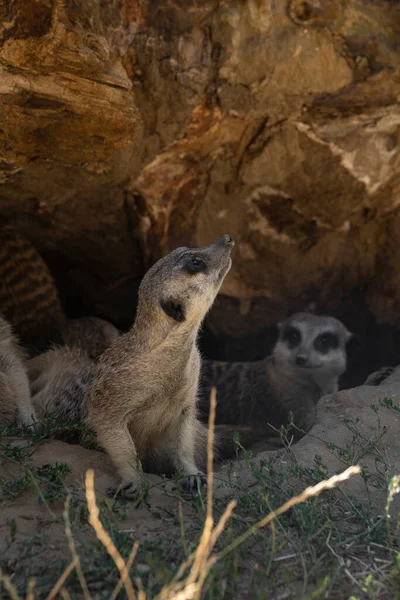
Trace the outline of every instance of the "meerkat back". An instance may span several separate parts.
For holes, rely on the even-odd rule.
[[[0,317],[0,425],[10,424],[15,421],[19,424],[29,425],[36,416],[31,401],[28,378],[25,367],[25,358],[19,346],[17,338],[13,333],[12,328],[6,320]]]
[[[0,231],[0,313],[10,322],[23,345],[38,350],[44,349],[49,341],[61,342],[60,330],[64,322],[64,316],[61,304],[54,281],[46,264],[31,243],[11,225],[7,223],[1,223]]]
[[[109,322],[97,317],[88,316],[72,319],[67,319],[62,332],[62,338],[64,343],[68,346],[82,349],[93,359],[97,358],[120,337],[119,331]]]

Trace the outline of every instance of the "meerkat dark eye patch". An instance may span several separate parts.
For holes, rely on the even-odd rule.
[[[301,334],[299,330],[295,327],[290,325],[286,327],[282,333],[282,340],[288,343],[289,348],[294,348],[300,344],[301,340]]]
[[[171,300],[161,300],[160,305],[164,312],[173,319],[178,322],[184,322],[186,318],[184,308],[181,303]]]
[[[204,260],[194,254],[193,256],[189,256],[185,257],[184,268],[188,273],[193,274],[207,271],[207,266]]]
[[[318,352],[323,353],[328,353],[330,350],[337,349],[339,345],[339,340],[337,335],[331,332],[324,332],[319,334],[314,343],[314,347]]]

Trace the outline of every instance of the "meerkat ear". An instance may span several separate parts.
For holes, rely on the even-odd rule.
[[[172,299],[167,300],[161,300],[160,305],[164,312],[173,319],[178,322],[184,322],[186,318],[185,315],[185,311],[183,306],[180,302],[176,302]]]

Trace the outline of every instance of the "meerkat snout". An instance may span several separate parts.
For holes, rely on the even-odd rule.
[[[296,357],[296,365],[301,366],[306,366],[307,362],[308,359],[306,355],[304,355],[298,354]]]

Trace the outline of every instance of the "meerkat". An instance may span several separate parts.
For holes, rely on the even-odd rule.
[[[382,384],[390,375],[392,375],[396,368],[392,366],[385,366],[370,374],[362,385],[374,386],[378,386]]]
[[[0,316],[0,425],[11,424],[15,422],[19,425],[30,425],[36,418],[35,412],[31,400],[28,378],[25,367],[25,357],[13,332],[11,325],[4,319]]]
[[[0,228],[0,312],[8,322],[12,324],[14,330],[23,346],[33,353],[37,350],[45,349],[49,341],[62,343],[61,330],[64,323],[64,316],[60,300],[53,279],[47,266],[32,244],[10,224],[3,222]]]
[[[317,402],[324,395],[338,391],[339,377],[345,372],[347,364],[346,346],[352,335],[341,322],[331,317],[318,316],[307,313],[299,313],[292,316],[280,325],[278,339],[270,356],[263,360],[246,363],[224,363],[204,360],[201,378],[199,407],[204,421],[209,411],[209,395],[211,387],[215,386],[217,390],[216,424],[219,437],[221,456],[228,457],[234,454],[233,432],[238,430],[243,447],[276,436],[281,426],[288,423],[290,411],[294,416],[294,424],[299,430],[308,431],[314,423]]]
[[[88,356],[87,352],[78,348],[60,347],[52,347],[47,351],[27,361],[27,370],[29,379],[33,405],[39,422],[43,421],[50,413],[56,416],[58,424],[67,428],[55,433],[56,438],[71,443],[79,443],[94,448],[93,439],[79,429],[75,432],[68,429],[71,424],[78,425],[82,424],[82,404],[85,392],[95,373],[95,361]],[[204,470],[206,466],[208,435],[207,428],[197,423],[195,441],[195,448],[196,464]],[[173,470],[173,466],[160,457],[153,457],[149,460],[143,459],[143,463],[146,471],[158,474],[170,474]],[[218,439],[214,439],[214,457],[219,457],[217,444]]]
[[[3,223],[0,227],[0,312],[12,325],[22,344],[32,356],[43,351],[53,343],[79,347],[87,351],[91,357],[96,358],[119,336],[118,330],[110,323],[96,317],[85,317],[70,319],[65,316],[54,280],[45,262],[31,243],[9,223]]]
[[[79,348],[61,347],[52,347],[47,351],[27,361],[27,370],[32,398],[32,402],[40,422],[50,413],[55,414],[60,425],[72,422],[80,423],[81,419],[81,405],[88,384],[94,372],[94,362],[87,353]]]
[[[139,287],[137,313],[133,326],[84,371],[89,383],[78,390],[72,412],[92,430],[96,432],[97,443],[110,457],[116,466],[121,482],[122,494],[132,499],[142,485],[144,465],[153,471],[166,465],[172,469],[181,469],[185,477],[184,488],[193,491],[197,474],[204,483],[204,476],[199,469],[200,455],[206,448],[207,430],[197,418],[197,392],[200,369],[200,356],[197,346],[197,336],[200,325],[211,306],[230,267],[233,242],[228,235],[223,235],[207,248],[193,249],[185,247],[176,249],[153,265],[145,275]],[[62,393],[64,386],[76,381],[76,370],[72,369],[58,393],[54,393],[54,386],[47,386],[48,369],[43,369],[38,359],[34,359],[37,369],[31,367],[34,397],[45,389],[41,402],[46,404],[46,409],[61,415],[66,413],[61,403],[68,395]],[[58,348],[57,366],[53,373],[55,381],[62,370],[64,358]],[[57,354],[52,357],[47,353],[49,360],[53,362]]]

